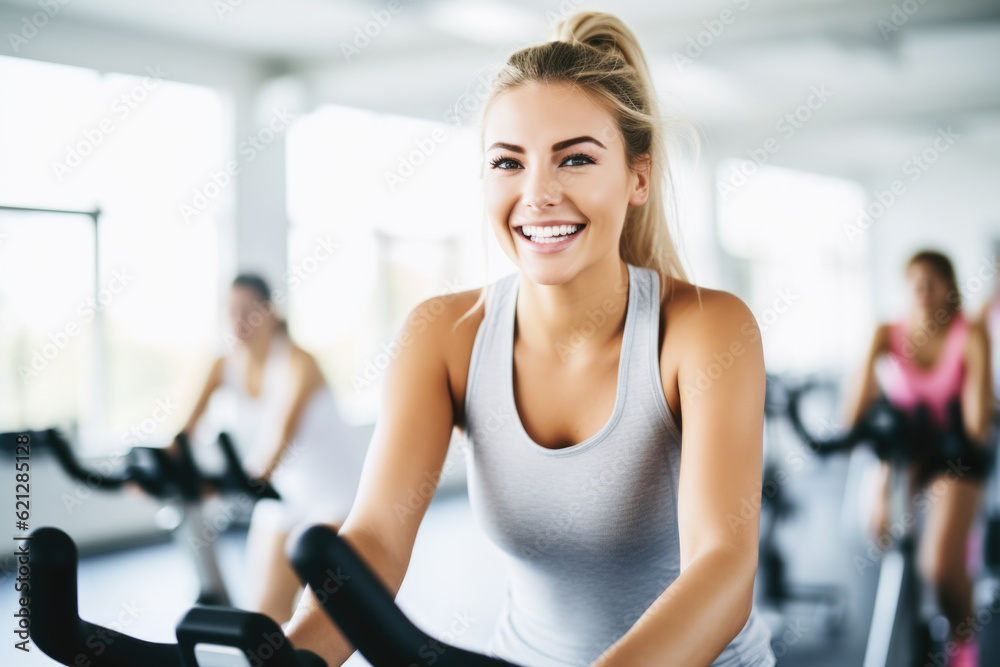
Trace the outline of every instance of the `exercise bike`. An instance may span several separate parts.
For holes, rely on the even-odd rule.
[[[220,433],[216,442],[221,451],[225,465],[220,474],[208,475],[199,468],[194,459],[189,441],[183,433],[176,435],[177,455],[172,457],[166,449],[158,447],[133,447],[124,456],[125,464],[121,470],[109,473],[86,467],[80,463],[66,439],[55,428],[42,431],[25,431],[0,434],[0,444],[4,450],[18,444],[37,447],[52,454],[70,477],[90,487],[106,491],[118,491],[130,482],[174,510],[179,519],[174,522],[171,531],[172,539],[181,549],[190,553],[199,582],[198,604],[230,606],[231,602],[222,577],[213,540],[203,540],[199,532],[204,524],[202,503],[206,493],[243,494],[253,502],[262,498],[281,499],[275,489],[267,481],[250,478],[244,470],[231,440],[225,432]]]
[[[913,667],[925,665],[925,657],[939,652],[931,638],[930,620],[923,612],[923,585],[916,567],[915,513],[911,505],[913,499],[910,476],[911,465],[918,457],[930,463],[932,469],[940,469],[950,462],[964,461],[982,467],[990,454],[969,440],[964,429],[960,404],[956,399],[949,407],[949,430],[942,432],[931,422],[926,406],[919,405],[912,415],[905,414],[883,397],[877,400],[853,429],[844,436],[822,439],[810,432],[802,417],[801,405],[806,396],[817,387],[817,383],[809,383],[791,392],[789,416],[798,435],[816,452],[823,455],[847,451],[860,444],[870,445],[878,458],[887,463],[890,471],[888,517],[890,526],[900,528],[892,532],[894,542],[881,557],[875,603],[864,655],[863,667]]]
[[[79,617],[77,593],[77,552],[72,539],[61,530],[45,526],[34,531],[27,540],[29,593],[26,616],[15,613],[17,620],[27,618],[27,634],[39,649],[61,664],[104,667],[326,667],[326,662],[308,650],[294,648],[275,621],[262,614],[214,606],[197,606],[188,611],[176,628],[177,643],[171,644],[146,641],[87,622]],[[326,525],[315,525],[289,540],[288,554],[300,579],[317,592],[326,612],[349,640],[374,667],[408,667],[433,664],[439,667],[519,667],[511,663],[438,641],[414,626],[394,602],[390,593],[347,543]]]
[[[1000,400],[998,400],[994,413],[997,418],[992,435],[994,456],[990,473],[987,483],[984,501],[983,567],[985,578],[983,590],[986,594],[977,610],[975,622],[979,643],[980,665],[993,665],[1000,664],[1000,629],[996,625],[995,618],[1000,606],[1000,456],[995,455],[1000,444]],[[980,625],[982,617],[987,622]]]
[[[790,582],[787,572],[786,559],[779,549],[776,537],[777,527],[797,510],[787,495],[783,470],[776,448],[779,442],[778,425],[789,418],[793,388],[789,382],[776,375],[768,374],[766,378],[765,407],[765,425],[768,438],[764,451],[762,487],[762,506],[758,561],[758,600],[763,606],[773,609],[786,618],[790,616],[792,607],[806,607],[812,612],[811,617],[817,618],[827,637],[835,637],[843,630],[846,613],[846,602],[842,587],[835,585],[802,584]]]

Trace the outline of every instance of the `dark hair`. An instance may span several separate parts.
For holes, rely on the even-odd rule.
[[[232,282],[232,287],[243,287],[249,289],[254,292],[260,302],[267,304],[268,311],[275,312],[274,304],[271,298],[271,290],[266,280],[258,274],[250,273],[240,273]],[[275,313],[275,319],[279,331],[287,332],[287,322]]]
[[[948,284],[949,290],[947,297],[948,304],[952,311],[958,311],[961,307],[961,294],[957,286],[956,276],[952,262],[945,254],[932,250],[921,250],[913,255],[906,264],[906,270],[918,263],[922,263],[929,267],[938,277]]]
[[[271,293],[269,285],[263,277],[257,274],[245,273],[239,275],[233,280],[232,287],[245,287],[255,292],[259,300],[266,302],[271,301]]]

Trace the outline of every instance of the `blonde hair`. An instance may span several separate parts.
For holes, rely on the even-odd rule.
[[[554,41],[521,49],[510,56],[497,75],[481,113],[480,145],[483,144],[486,116],[493,102],[501,93],[532,82],[567,83],[585,92],[610,113],[623,139],[627,167],[632,169],[647,155],[650,163],[649,193],[645,204],[628,208],[619,244],[620,258],[627,263],[655,270],[660,275],[661,299],[675,279],[688,280],[668,224],[677,220],[674,180],[667,154],[667,139],[676,140],[675,135],[666,133],[667,126],[661,118],[655,92],[644,55],[632,31],[616,15],[583,10],[556,25]],[[687,129],[697,153],[698,135],[689,122],[671,118],[671,125]],[[477,309],[486,299],[487,283],[476,302],[459,322]]]

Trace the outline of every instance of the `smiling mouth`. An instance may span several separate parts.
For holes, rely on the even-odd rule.
[[[576,235],[585,228],[585,224],[570,224],[566,225],[550,225],[546,226],[526,225],[522,225],[516,228],[518,235],[527,240],[541,245],[557,243],[571,238]]]

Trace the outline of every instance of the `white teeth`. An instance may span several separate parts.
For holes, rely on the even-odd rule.
[[[526,225],[522,226],[523,233],[535,242],[543,243],[548,242],[554,242],[547,240],[550,238],[569,235],[579,230],[583,225],[572,225],[548,226],[542,226]]]

